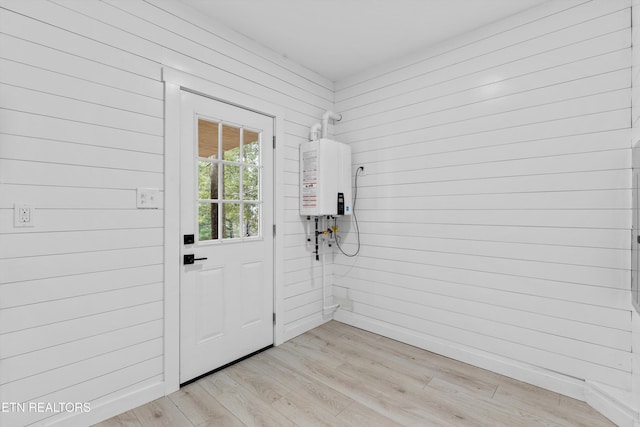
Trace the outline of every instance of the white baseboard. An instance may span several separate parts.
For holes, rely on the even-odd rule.
[[[621,427],[635,427],[640,426],[640,397],[629,392],[625,391],[609,386],[589,381],[585,381],[585,400],[590,406]]]
[[[598,383],[580,380],[557,373],[521,363],[457,344],[444,341],[427,335],[415,333],[396,326],[381,322],[339,309],[334,316],[335,320],[451,358],[587,402],[592,407],[621,427],[640,427],[640,399],[631,393]],[[165,395],[165,383],[156,380],[150,383],[144,383],[128,389],[117,395],[93,403],[90,412],[52,419],[38,425],[54,427],[82,427],[100,422],[161,397]],[[319,313],[285,326],[285,341],[332,320]]]
[[[121,394],[104,399],[100,399],[96,402],[92,402],[91,409],[89,412],[81,413],[49,420],[43,424],[35,424],[50,427],[84,427],[95,424],[125,412],[161,397],[165,396],[165,384],[156,380],[150,384],[140,384],[135,388],[130,388],[126,390]]]
[[[410,331],[400,327],[372,319],[353,313],[339,310],[333,318],[338,321],[363,329],[457,360],[531,384],[569,396],[584,401],[584,381],[489,353],[469,347],[439,339],[428,335]]]
[[[91,403],[91,410],[87,412],[74,414],[66,414],[64,416],[49,418],[33,425],[35,427],[84,427],[95,424],[167,395],[167,390],[172,390],[169,386],[157,378],[147,382],[141,383],[121,391],[115,394]],[[332,319],[319,313],[316,315],[310,316],[285,326],[284,340],[287,341]]]
[[[342,310],[338,310],[334,317],[335,320],[393,339],[485,369],[583,401],[621,427],[640,427],[640,396],[609,386],[588,381],[584,381],[558,373],[504,358],[488,353],[446,341],[423,334],[413,333],[402,328]]]

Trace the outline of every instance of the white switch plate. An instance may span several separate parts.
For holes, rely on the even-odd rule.
[[[35,209],[33,206],[24,204],[14,204],[14,227],[34,227],[35,223]]]
[[[160,206],[159,188],[137,188],[137,209],[158,209]]]

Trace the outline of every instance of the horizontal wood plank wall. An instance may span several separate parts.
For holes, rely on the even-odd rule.
[[[632,5],[632,44],[634,47],[632,52],[632,146],[640,144],[640,0],[633,0]],[[640,319],[638,311],[634,310],[632,314],[632,347],[633,351],[632,376],[632,391],[636,396],[640,396]],[[631,242],[635,251],[634,252],[632,262],[633,273],[637,280],[639,258],[638,253],[640,246],[634,235]],[[633,212],[634,218],[638,218],[637,206],[633,206]],[[632,186],[637,195],[637,187],[634,182]],[[638,223],[634,232],[638,235]],[[640,165],[634,163],[634,167],[638,168]],[[636,403],[640,400],[635,399]]]
[[[308,127],[333,105],[333,83],[287,61],[175,1],[44,1],[0,0],[0,248],[0,402],[54,401],[89,402],[97,405],[163,380],[163,211],[136,209],[136,187],[163,187],[163,126],[164,118],[162,66],[167,65],[279,106],[285,111],[285,141],[280,141],[277,150],[284,150],[286,203],[276,215],[285,215],[285,339],[301,333],[323,320],[317,282],[319,269],[310,270],[311,256],[305,245],[303,226],[297,213],[298,144],[306,139]],[[36,209],[36,228],[13,228],[13,203],[31,203]],[[1,414],[0,425],[16,426],[54,420],[51,413]]]
[[[355,260],[338,255],[334,267],[334,293],[344,305],[338,319],[365,325],[387,325],[379,330],[394,330],[488,356],[493,355],[580,379],[596,381],[627,390],[631,387],[630,258],[631,195],[630,186],[631,13],[629,0],[575,0],[548,3],[412,57],[336,82],[336,109],[344,118],[335,128],[336,139],[352,144],[354,168],[364,166],[366,175],[359,177],[357,208],[363,249]],[[354,227],[351,223],[346,248],[355,250]]]

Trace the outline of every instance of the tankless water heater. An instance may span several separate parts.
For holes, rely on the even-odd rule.
[[[352,213],[351,159],[351,149],[349,145],[325,138],[300,144],[300,215],[307,216],[329,216],[348,215]]]

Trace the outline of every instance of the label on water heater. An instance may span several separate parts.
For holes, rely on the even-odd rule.
[[[302,186],[302,201],[303,207],[308,208],[317,207],[317,195],[318,173],[318,154],[317,150],[311,150],[303,153],[303,163]]]

